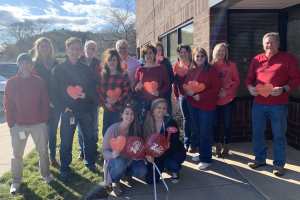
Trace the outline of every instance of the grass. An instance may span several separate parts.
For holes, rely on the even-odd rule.
[[[61,182],[58,178],[59,174],[59,170],[50,166],[51,173],[54,175],[54,180],[49,185],[45,183],[41,177],[39,170],[38,163],[38,156],[35,150],[26,156],[24,160],[23,177],[20,193],[17,195],[12,196],[9,192],[11,181],[11,176],[10,172],[5,173],[0,179],[0,200],[6,200],[10,199],[19,200],[43,200],[47,199],[56,200],[73,200],[80,199],[94,186],[103,180],[103,176],[102,167],[103,160],[101,156],[97,161],[97,167],[99,172],[97,173],[90,172],[85,166],[82,161],[77,160],[79,153],[79,148],[77,134],[75,134],[73,145],[73,158],[71,166],[73,172],[70,181],[67,183]],[[102,112],[100,109],[99,118],[99,122],[102,122]],[[99,148],[101,148],[102,138],[100,138],[98,143]],[[103,129],[102,128],[102,123],[99,123],[99,130]],[[102,135],[100,131],[100,135]]]

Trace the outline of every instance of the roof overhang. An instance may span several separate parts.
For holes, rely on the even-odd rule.
[[[300,0],[260,0],[233,0],[231,5],[227,8],[232,9],[282,9],[299,4],[300,4]],[[230,2],[232,1],[230,0],[226,0]],[[233,2],[235,1],[235,3]]]

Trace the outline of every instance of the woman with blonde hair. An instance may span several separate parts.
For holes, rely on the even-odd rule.
[[[34,64],[33,73],[41,77],[45,82],[47,87],[50,100],[50,112],[48,124],[49,132],[49,143],[50,157],[51,165],[58,168],[58,163],[56,159],[56,141],[57,129],[61,111],[60,110],[57,102],[57,98],[55,97],[52,85],[52,71],[58,63],[58,62],[55,58],[53,45],[50,39],[46,37],[39,37],[34,43],[34,47],[30,50],[32,55]]]
[[[219,43],[214,47],[212,57],[212,64],[216,69],[219,75],[222,84],[218,96],[216,114],[215,134],[216,152],[217,157],[224,156],[228,155],[229,149],[228,145],[230,141],[231,131],[231,112],[234,98],[236,97],[236,93],[239,86],[240,82],[238,71],[235,63],[229,60],[228,55],[228,45],[225,43]],[[219,127],[221,121],[223,121],[224,126],[223,137],[221,134]]]
[[[201,170],[206,168],[211,164],[212,160],[213,127],[215,118],[215,113],[216,105],[221,84],[218,74],[215,68],[209,64],[208,59],[207,52],[202,48],[198,47],[193,50],[192,54],[193,60],[193,64],[190,68],[184,82],[184,90],[187,95],[187,99],[190,105],[191,118],[192,124],[193,133],[198,135],[199,153],[199,157],[194,157],[193,160],[196,161],[200,161],[197,167]]]

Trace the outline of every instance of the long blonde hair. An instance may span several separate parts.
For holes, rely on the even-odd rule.
[[[214,64],[219,61],[217,59],[217,54],[220,49],[220,48],[224,47],[225,49],[225,57],[224,59],[225,63],[228,63],[229,61],[228,44],[224,42],[216,44],[213,50],[212,55],[212,64]]]
[[[48,43],[51,49],[51,50],[48,56],[47,57],[47,61],[52,60],[54,60],[54,48],[52,43],[50,39],[46,37],[41,37],[37,39],[34,43],[34,45],[32,49],[31,50],[32,57],[34,62],[40,62],[40,53],[38,49],[39,49],[39,45],[44,42]]]

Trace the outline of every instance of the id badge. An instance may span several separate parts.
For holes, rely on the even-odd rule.
[[[75,117],[71,117],[70,120],[70,125],[75,125]]]
[[[25,140],[26,139],[26,135],[24,131],[20,131],[19,133],[19,137],[21,140]]]

